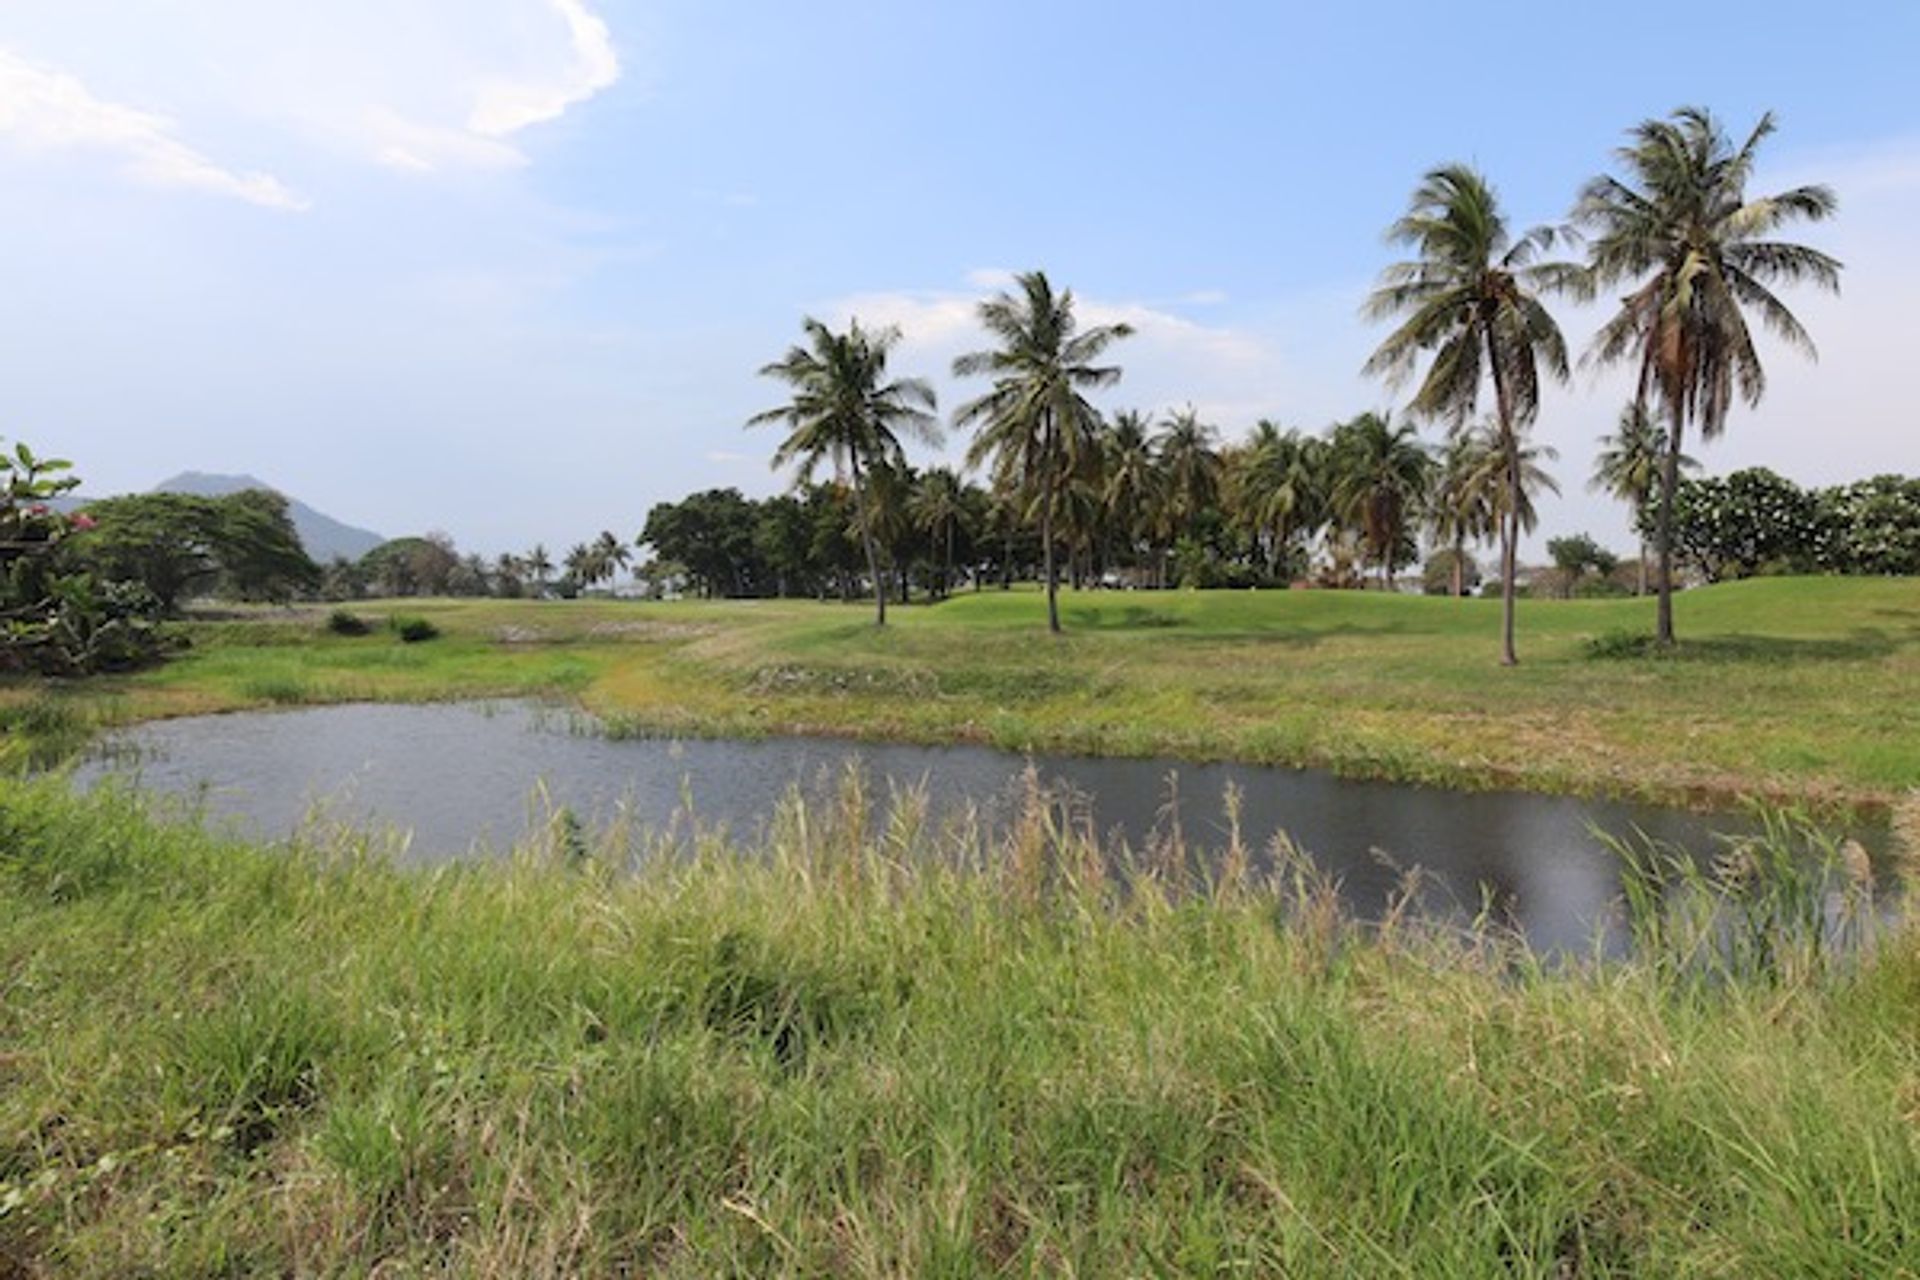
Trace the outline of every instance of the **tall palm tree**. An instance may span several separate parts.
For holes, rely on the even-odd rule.
[[[867,477],[872,466],[902,459],[902,433],[935,443],[940,435],[932,411],[936,403],[933,389],[923,378],[887,379],[887,358],[900,336],[893,327],[868,332],[854,319],[845,333],[837,333],[810,316],[802,321],[808,345],[793,345],[782,359],[761,367],[761,375],[781,379],[794,389],[790,403],[752,416],[748,426],[785,422],[792,430],[772,456],[775,468],[797,462],[796,482],[805,485],[820,462],[827,461],[849,476],[876,603],[876,625],[886,625],[886,584],[881,573],[875,531],[869,518]]]
[[[1059,633],[1054,529],[1058,505],[1096,439],[1100,416],[1083,392],[1115,384],[1122,374],[1119,367],[1094,363],[1113,342],[1133,332],[1125,323],[1079,328],[1071,290],[1055,293],[1044,272],[1032,271],[1016,276],[1017,294],[1003,292],[980,304],[977,317],[999,346],[960,356],[952,364],[955,377],[990,376],[992,388],[960,409],[956,421],[977,431],[967,456],[970,467],[991,459],[997,483],[1030,496],[1038,507],[1050,632]]]
[[[1637,400],[1654,399],[1668,418],[1655,537],[1658,560],[1658,643],[1672,645],[1672,518],[1686,426],[1692,421],[1709,441],[1723,430],[1736,393],[1752,407],[1764,394],[1765,376],[1748,321],[1750,311],[1786,343],[1814,355],[1812,338],[1770,286],[1806,282],[1837,292],[1841,263],[1818,250],[1769,238],[1789,222],[1827,219],[1838,207],[1832,190],[1820,184],[1750,199],[1745,192],[1759,146],[1776,128],[1772,114],[1765,114],[1737,148],[1707,109],[1689,107],[1637,126],[1615,156],[1625,176],[1600,175],[1585,186],[1574,209],[1574,221],[1590,231],[1590,287],[1632,282],[1632,290],[1596,336],[1589,358],[1603,364],[1630,362],[1638,368]]]
[[[1380,564],[1382,589],[1390,589],[1396,558],[1415,519],[1423,509],[1435,463],[1412,426],[1394,427],[1387,416],[1367,413],[1335,429],[1331,503],[1339,519],[1359,533],[1365,557]]]
[[[1560,329],[1539,299],[1542,291],[1577,286],[1579,268],[1540,260],[1557,239],[1552,228],[1536,228],[1515,239],[1509,231],[1493,189],[1477,171],[1455,163],[1431,170],[1412,194],[1407,213],[1389,228],[1388,241],[1410,247],[1417,257],[1388,267],[1364,309],[1370,319],[1407,316],[1368,360],[1365,370],[1399,384],[1410,378],[1423,354],[1432,353],[1427,372],[1412,402],[1413,411],[1463,423],[1475,413],[1484,381],[1491,381],[1499,442],[1512,484],[1521,481],[1520,437],[1539,412],[1541,364],[1558,381],[1568,376],[1567,349]],[[1517,664],[1514,634],[1518,532],[1509,520],[1502,528],[1503,665]],[[1509,494],[1508,512],[1520,510],[1520,494]]]
[[[925,473],[912,499],[912,516],[938,550],[941,560],[938,595],[949,595],[956,537],[969,518],[963,485],[957,474],[949,468],[932,468]]]
[[[1624,407],[1614,434],[1600,437],[1602,447],[1595,460],[1594,470],[1587,487],[1591,491],[1602,491],[1629,505],[1640,541],[1637,594],[1645,596],[1648,586],[1648,545],[1642,516],[1660,487],[1666,451],[1666,431],[1658,425],[1642,400],[1637,399]],[[1677,464],[1681,470],[1698,469],[1698,461],[1682,453]]]

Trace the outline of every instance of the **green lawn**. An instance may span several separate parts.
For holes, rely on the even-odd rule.
[[[318,612],[194,626],[191,652],[157,671],[79,689],[80,716],[115,720],[236,707],[364,698],[425,699],[527,693],[576,699],[630,731],[714,734],[822,732],[1102,754],[1163,754],[1331,767],[1341,772],[1461,785],[1636,793],[1670,799],[1725,799],[1742,794],[1881,805],[1920,782],[1920,581],[1824,579],[1762,579],[1682,593],[1676,603],[1683,648],[1673,657],[1594,658],[1589,641],[1651,629],[1651,601],[1522,602],[1520,668],[1497,667],[1498,602],[1331,592],[1078,593],[1065,597],[1066,636],[1048,637],[1035,593],[993,591],[892,611],[893,626],[876,631],[864,606],[794,602],[412,602],[361,606],[369,615],[395,609],[432,618],[447,634],[426,644],[325,635]]]

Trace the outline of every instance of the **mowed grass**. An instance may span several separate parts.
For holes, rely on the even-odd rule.
[[[762,848],[658,844],[584,840],[561,824],[512,862],[400,873],[352,836],[270,851],[155,824],[122,797],[74,797],[50,780],[0,783],[0,1268],[4,1276],[712,1275],[1865,1276],[1920,1276],[1920,938],[1898,931],[1862,959],[1807,958],[1702,980],[1666,955],[1589,971],[1538,969],[1493,936],[1463,939],[1343,924],[1322,888],[1224,881],[1208,892],[1115,891],[1095,858],[1032,817],[965,871],[908,806],[873,828],[860,801],[785,814]]]
[[[792,602],[414,602],[400,606],[439,625],[442,639],[405,646],[384,632],[357,639],[324,634],[318,614],[196,625],[194,650],[157,672],[90,685],[84,699],[107,720],[240,707],[358,699],[418,699],[527,694],[576,699],[629,732],[692,734],[827,733],[927,741],[976,741],[1018,750],[1240,759],[1458,786],[1629,793],[1671,800],[1726,800],[1742,794],[1879,805],[1920,784],[1920,580],[1762,579],[1685,592],[1676,600],[1682,646],[1675,656],[1593,657],[1590,642],[1652,630],[1652,601],[1523,601],[1520,668],[1497,667],[1498,603],[1349,592],[1085,592],[1065,595],[1066,636],[1047,636],[1037,593],[989,591],[892,611],[888,629],[872,628],[867,606]]]

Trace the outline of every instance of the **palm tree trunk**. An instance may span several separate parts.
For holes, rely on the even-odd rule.
[[[1502,447],[1506,462],[1508,486],[1506,518],[1502,520],[1502,593],[1503,607],[1501,664],[1514,667],[1518,662],[1515,640],[1515,623],[1517,588],[1517,545],[1522,492],[1517,438],[1515,434],[1506,383],[1491,325],[1485,333],[1490,369],[1495,391]]]
[[[1453,549],[1455,553],[1452,568],[1452,593],[1455,598],[1461,598],[1465,596],[1464,577],[1464,536],[1456,536]]]
[[[1662,469],[1663,476],[1657,532],[1658,574],[1657,645],[1670,648],[1675,642],[1672,609],[1672,527],[1684,422],[1684,410],[1680,397],[1673,395],[1668,446]]]
[[[867,518],[863,478],[858,458],[852,460],[851,468],[856,506],[856,519],[860,525],[871,581],[874,589],[876,606],[876,626],[884,627],[886,623],[886,582],[879,568],[876,542]]]
[[[1042,513],[1043,572],[1046,589],[1049,631],[1056,634],[1061,633],[1057,601],[1057,576],[1053,535],[1053,514],[1054,496],[1050,484],[1043,497]]]

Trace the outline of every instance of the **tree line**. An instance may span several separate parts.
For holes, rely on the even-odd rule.
[[[1393,386],[1414,384],[1408,411],[1448,429],[1447,460],[1432,459],[1406,427],[1372,415],[1348,439],[1350,451],[1325,490],[1324,526],[1356,533],[1364,555],[1388,579],[1437,467],[1458,482],[1424,509],[1454,550],[1488,531],[1500,547],[1504,664],[1517,661],[1514,630],[1518,540],[1532,520],[1530,489],[1545,487],[1544,449],[1528,442],[1544,382],[1567,380],[1572,364],[1567,342],[1544,299],[1556,295],[1591,301],[1607,290],[1625,290],[1584,357],[1595,366],[1626,365],[1636,376],[1629,418],[1646,445],[1627,497],[1650,511],[1659,644],[1672,644],[1673,512],[1689,426],[1708,439],[1723,431],[1735,399],[1757,405],[1766,383],[1751,331],[1756,322],[1810,354],[1813,341],[1773,288],[1800,282],[1837,290],[1840,263],[1818,250],[1774,238],[1788,223],[1827,219],[1837,207],[1831,190],[1814,184],[1753,198],[1745,190],[1760,146],[1776,127],[1768,114],[1737,145],[1706,109],[1689,108],[1638,124],[1615,154],[1616,167],[1581,188],[1566,225],[1513,233],[1488,179],[1466,164],[1443,165],[1425,174],[1387,238],[1411,254],[1385,270],[1364,311],[1396,325],[1365,366]],[[1072,297],[1035,270],[976,310],[992,345],[954,360],[953,375],[990,382],[954,414],[953,427],[972,432],[967,464],[987,469],[995,498],[1017,510],[1039,539],[1049,629],[1058,631],[1059,562],[1071,559],[1076,500],[1085,505],[1112,444],[1110,426],[1088,397],[1122,378],[1108,351],[1131,334],[1127,325],[1079,326]],[[773,462],[797,465],[800,484],[826,463],[849,490],[880,624],[886,609],[873,479],[903,466],[906,439],[939,440],[933,389],[923,378],[892,378],[886,365],[899,332],[865,330],[855,318],[842,333],[808,317],[802,342],[760,372],[789,384],[790,401],[750,420],[787,426]],[[1199,453],[1163,436],[1175,509],[1198,512],[1197,495],[1221,480]],[[1585,246],[1584,261],[1554,259],[1561,247]]]

